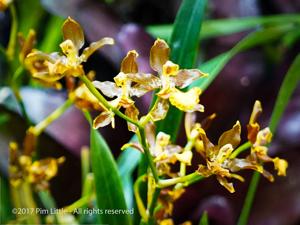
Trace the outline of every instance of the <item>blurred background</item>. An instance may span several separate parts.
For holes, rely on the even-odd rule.
[[[86,70],[96,70],[96,80],[111,80],[118,73],[121,60],[129,50],[136,49],[139,54],[139,62],[140,70],[151,72],[148,62],[149,50],[157,36],[168,40],[175,17],[181,0],[50,0],[17,0],[16,5],[19,16],[19,26],[21,31],[27,34],[31,27],[37,31],[37,48],[47,52],[58,51],[61,40],[61,25],[65,18],[70,16],[78,21],[83,27],[86,37],[86,45],[105,36],[113,37],[117,44],[112,48],[105,47],[91,57],[85,66]],[[287,40],[283,38],[248,50],[238,54],[228,63],[217,78],[202,95],[201,102],[206,106],[206,111],[199,120],[212,113],[217,113],[217,117],[208,132],[215,142],[220,134],[231,127],[237,119],[246,125],[255,99],[261,100],[264,110],[261,120],[263,125],[267,125],[281,83],[292,61],[300,49],[300,30]],[[250,225],[295,225],[300,223],[300,88],[297,88],[280,123],[277,133],[270,149],[270,155],[276,155],[289,161],[289,166],[286,178],[276,177],[274,184],[264,179],[261,180],[250,217]],[[48,127],[40,140],[39,157],[66,155],[66,162],[61,166],[58,176],[51,181],[51,191],[60,208],[79,199],[81,192],[80,159],[81,147],[89,145],[89,127],[79,110],[74,107],[57,121]],[[174,217],[176,225],[188,219],[196,224],[205,209],[208,213],[212,225],[228,225],[235,224],[241,209],[252,172],[244,172],[246,183],[235,183],[236,194],[230,194],[213,178],[206,179],[188,188],[186,193],[176,203]],[[205,16],[207,21],[219,19],[237,19],[247,17],[277,15],[282,14],[293,15],[300,12],[300,0],[229,0],[223,1],[209,0]],[[8,155],[8,143],[12,140],[22,141],[26,128],[26,124],[20,113],[15,100],[7,84],[7,69],[2,58],[0,58],[0,166],[2,184],[7,183]],[[67,92],[31,86],[29,76],[24,75],[21,92],[30,119],[36,123],[41,120],[63,103]],[[207,36],[201,39],[198,63],[208,60],[232,48],[249,33],[262,27],[258,24],[241,31],[227,34]],[[120,147],[130,139],[131,134],[127,132],[126,124],[117,118],[115,130],[108,127],[100,130],[117,158],[120,152]],[[10,11],[0,12],[0,42],[4,47],[8,43],[11,24]],[[145,112],[151,100],[151,96],[145,96],[139,104],[141,111]],[[183,143],[185,138],[183,128],[177,143]],[[197,167],[197,158],[193,166],[191,171]],[[202,31],[212,32],[207,24],[207,29]],[[225,30],[229,25],[223,24]]]

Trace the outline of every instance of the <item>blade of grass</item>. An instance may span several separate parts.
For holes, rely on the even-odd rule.
[[[204,211],[202,215],[200,220],[199,225],[209,225],[208,215],[206,211]]]
[[[132,179],[133,173],[137,166],[139,162],[141,157],[141,153],[136,150],[131,148],[127,148],[126,150],[121,153],[117,161],[119,171],[121,178],[123,189],[124,192],[127,205],[128,208],[132,208],[134,204],[133,183]],[[134,135],[130,142],[138,142],[137,137],[138,136]]]
[[[129,215],[125,213],[127,209],[121,182],[120,176],[118,172],[117,165],[109,148],[105,141],[98,131],[93,129],[90,115],[87,113],[85,114],[89,121],[91,125],[90,135],[91,139],[90,148],[91,152],[92,170],[94,174],[97,204],[99,210],[101,210],[104,214],[98,214],[100,223],[115,225],[124,224],[124,225],[131,224],[131,220]],[[112,214],[112,211],[109,212],[104,210],[123,210],[124,213],[116,214]]]
[[[290,98],[298,85],[300,81],[300,53],[296,58],[289,69],[283,81],[276,99],[275,105],[273,109],[269,126],[271,131],[275,134],[276,129],[281,118],[288,104]],[[260,178],[260,173],[255,172],[252,177],[242,210],[237,225],[246,225],[248,221],[249,216],[257,188]]]
[[[189,88],[195,87],[199,87],[203,90],[207,89],[207,88],[217,76],[227,63],[236,55],[241,52],[251,48],[271,42],[280,38],[287,32],[294,29],[298,29],[293,26],[287,25],[282,26],[267,28],[253,32],[248,35],[243,39],[229,51],[219,55],[212,59],[206,62],[199,66],[201,70],[208,73],[210,75],[204,79],[199,79],[192,83]]]
[[[220,19],[203,21],[202,30],[200,35],[200,39],[206,39],[220,36],[229,35],[235,33],[244,31],[262,26],[274,26],[286,24],[291,23],[300,23],[300,15],[296,14],[292,14],[288,15],[278,15],[259,17],[251,17],[224,19]],[[166,40],[170,37],[172,32],[173,26],[169,24],[165,25],[155,25],[147,27],[147,31],[152,35]]]
[[[62,25],[60,24],[63,24],[64,19],[57,16],[51,16],[46,26],[47,26],[47,35],[45,35],[43,39],[40,43],[39,48],[41,51],[48,52],[53,52],[58,50],[59,48],[59,44],[61,41],[61,29],[56,29]]]
[[[197,54],[199,41],[198,40],[199,34],[201,29],[201,25],[203,20],[207,1],[205,0],[184,0],[181,5],[178,13],[175,20],[174,27],[170,41],[171,55],[171,60],[178,64],[182,68],[190,68],[194,65]],[[157,131],[163,131],[171,135],[173,141],[176,140],[177,135],[180,125],[182,114],[179,110],[171,106],[165,119],[157,124]]]
[[[10,198],[9,187],[8,181],[1,175],[0,176],[0,199],[1,197],[0,206],[0,224],[5,224],[10,220],[14,218],[13,214],[11,213],[12,211],[12,206]]]

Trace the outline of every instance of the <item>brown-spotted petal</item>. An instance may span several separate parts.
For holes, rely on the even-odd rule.
[[[132,106],[126,108],[125,113],[125,115],[135,121],[138,121],[139,110],[133,105],[130,105]],[[130,131],[135,132],[137,131],[137,127],[133,124],[129,122],[127,122],[129,132]]]
[[[141,84],[136,84],[130,88],[129,92],[129,96],[133,96],[140,97],[146,94],[148,92],[153,90],[150,89],[149,91],[149,87],[147,85]]]
[[[176,76],[172,77],[173,80],[174,78],[175,85],[179,88],[184,88],[188,86],[194,81],[199,78],[202,77],[208,76],[208,74],[204,73],[197,69],[182,69],[184,70],[179,70]]]
[[[158,39],[153,43],[155,44],[151,47],[150,54],[150,65],[153,70],[157,72],[162,73],[163,66],[169,59],[170,49],[168,45],[164,40]]]
[[[18,34],[19,42],[20,46],[20,50],[19,57],[20,62],[24,62],[23,61],[27,55],[31,52],[35,44],[36,40],[36,32],[34,30],[30,29],[29,33],[26,39],[24,37],[22,34]]]
[[[237,121],[235,125],[229,130],[224,132],[220,137],[218,142],[218,146],[221,148],[223,146],[227,144],[231,144],[234,149],[240,144],[241,138],[240,136],[241,132],[241,126],[239,121]]]
[[[196,113],[192,112],[193,113],[190,113],[189,112],[185,114],[185,118],[184,122],[185,130],[187,137],[189,137],[193,126],[195,125],[196,121]]]
[[[256,100],[254,104],[252,112],[249,120],[249,124],[253,124],[256,123],[258,117],[262,112],[262,107],[260,101]]]
[[[230,160],[228,163],[228,168],[229,168],[231,172],[236,172],[241,170],[248,169],[254,170],[260,173],[263,173],[264,170],[262,165],[261,165],[254,161],[252,161],[246,158],[247,159],[242,159],[237,158]]]
[[[106,81],[102,82],[98,81],[93,81],[93,85],[98,89],[106,96],[110,98],[116,97],[120,96],[122,92],[121,88],[117,87],[115,83],[114,82]]]
[[[136,60],[137,56],[138,58],[138,53],[134,50],[130,51],[129,51],[124,59],[122,60],[121,67],[120,71],[124,73],[124,74],[131,73],[137,73],[138,71],[138,66]]]
[[[81,62],[86,62],[89,57],[97,50],[105,45],[112,45],[114,44],[114,40],[111,38],[105,37],[107,38],[103,38],[96,42],[92,42],[89,47],[85,48],[82,53],[80,57]]]
[[[156,76],[149,73],[130,73],[126,74],[127,78],[132,81],[139,84],[144,84],[144,85],[149,87],[150,91],[151,90],[161,87],[161,79]]]
[[[83,31],[79,23],[78,23],[70,17],[67,18],[69,19],[66,19],[62,27],[63,36],[64,40],[71,40],[76,48],[77,48],[77,50],[81,49],[84,44],[84,36]]]
[[[99,127],[104,127],[108,125],[112,122],[114,114],[112,112],[108,111],[105,111],[103,112],[94,119],[93,124],[93,128],[96,129],[101,128]]]
[[[197,172],[202,176],[207,177],[208,177],[212,175],[214,174],[212,173],[211,170],[208,169],[207,166],[205,166],[201,164],[198,166]]]
[[[218,153],[215,159],[218,163],[223,163],[228,157],[229,159],[229,157],[233,150],[233,148],[231,144],[226,144],[221,147],[220,148]]]
[[[219,183],[227,189],[230,193],[234,193],[235,191],[235,190],[232,183],[229,183],[227,179],[226,178],[221,176],[217,176],[217,179]]]
[[[263,129],[258,132],[257,135],[256,142],[255,140],[254,146],[262,146],[270,143],[272,139],[272,134],[269,128],[267,127]]]
[[[163,99],[159,98],[157,101],[157,102],[153,108],[152,109],[150,113],[151,119],[153,121],[158,121],[164,119],[167,114],[169,108],[169,104],[168,100]]]

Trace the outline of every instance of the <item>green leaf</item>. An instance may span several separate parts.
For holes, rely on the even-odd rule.
[[[298,29],[286,24],[285,26],[281,26],[263,29],[258,31],[253,32],[247,36],[243,39],[229,51],[217,56],[214,58],[202,64],[199,68],[203,71],[209,73],[208,77],[204,79],[199,79],[192,83],[189,88],[195,87],[199,87],[203,90],[205,90],[217,76],[227,63],[237,54],[250,48],[268,43],[270,43],[275,40],[280,38],[287,32],[293,29]]]
[[[204,211],[202,215],[200,220],[199,225],[209,225],[208,215],[206,211]]]
[[[134,171],[137,167],[141,157],[141,153],[135,149],[131,148],[127,148],[126,150],[121,153],[117,161],[118,166],[124,193],[125,195],[126,203],[128,208],[132,208],[134,204],[133,183],[133,173]],[[138,142],[137,137],[138,136],[134,135],[130,142]]]
[[[122,178],[125,175],[132,174],[133,172],[136,168],[140,160],[141,156],[141,152],[140,152],[135,149],[131,148],[128,148],[122,152],[118,158],[117,162],[119,170],[119,172]],[[134,135],[129,142],[138,142],[138,139],[136,135]]]
[[[233,34],[234,33],[240,32],[255,28],[259,26],[273,26],[286,24],[291,23],[300,23],[300,15],[297,14],[293,15],[279,15],[260,17],[251,17],[223,19],[209,20],[203,22],[202,27],[202,31],[200,35],[200,39],[204,39]],[[171,25],[157,25],[153,26],[148,26],[147,31],[155,37],[157,37],[168,40],[171,35],[173,26]]]
[[[279,122],[284,112],[293,93],[297,87],[299,83],[300,79],[300,54],[298,54],[296,58],[293,62],[286,75],[282,83],[272,112],[271,119],[269,125],[271,132],[275,133]],[[261,176],[258,172],[254,172],[249,187],[245,200],[239,219],[237,225],[246,225],[248,221],[249,216],[258,185]]]
[[[53,52],[59,50],[59,44],[62,40],[62,38],[61,29],[59,29],[62,25],[64,21],[64,19],[57,16],[51,16],[46,26],[47,28],[47,35],[45,35],[43,39],[40,43],[39,48],[41,51],[48,52]]]
[[[284,112],[293,93],[299,84],[300,78],[300,54],[298,54],[288,71],[280,88],[275,104],[271,117],[270,123],[269,125],[271,132],[275,132],[282,116]]]
[[[0,176],[0,195],[1,199],[0,204],[0,224],[6,224],[8,221],[13,219],[14,217],[15,216],[11,213],[12,211],[12,206],[10,198],[9,187],[8,181],[1,175]]]
[[[199,42],[198,39],[201,28],[201,26],[204,16],[207,0],[184,0],[182,3],[178,13],[175,20],[174,27],[170,41],[171,55],[171,60],[178,64],[182,68],[190,68],[194,65],[198,50],[198,46]],[[179,129],[182,116],[182,113],[174,107],[170,107],[169,111],[165,119],[159,122],[157,127],[157,131],[163,131],[171,135],[173,141],[176,140],[177,134]]]
[[[25,35],[26,36],[30,29],[35,29],[39,26],[42,25],[41,21],[43,17],[45,14],[45,12],[40,3],[40,1],[32,0],[28,0],[24,1],[17,1],[18,13],[18,20],[19,24],[18,31],[24,33]]]
[[[97,205],[99,210],[100,210],[104,213],[99,215],[99,222],[106,224],[114,225],[125,224],[123,225],[131,224],[131,220],[130,215],[126,214],[127,209],[125,200],[122,188],[121,180],[120,176],[118,172],[117,165],[106,142],[105,141],[98,131],[93,129],[91,125],[90,138],[91,136],[90,145],[92,168],[94,174],[96,193]],[[104,210],[122,210],[117,214],[109,214],[109,212]],[[91,124],[91,119],[87,113],[86,115]]]

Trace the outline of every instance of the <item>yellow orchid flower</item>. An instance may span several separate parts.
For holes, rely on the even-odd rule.
[[[57,159],[53,158],[47,158],[39,160],[33,161],[30,155],[22,154],[19,150],[18,144],[12,141],[9,146],[10,150],[10,162],[9,169],[10,181],[13,186],[19,186],[22,182],[26,181],[30,183],[35,184],[37,188],[42,189],[47,189],[49,180],[56,176],[58,170],[58,166],[64,162],[66,158],[62,157]]]
[[[91,43],[89,47],[88,47],[83,50],[81,55],[79,55],[79,50],[83,47],[84,43],[84,38],[83,31],[80,25],[76,21],[69,17],[64,23],[62,29],[64,41],[60,45],[63,54],[62,55],[56,52],[55,53],[47,54],[40,51],[35,50],[28,54],[25,60],[25,64],[26,68],[30,71],[33,77],[44,82],[49,83],[54,83],[60,79],[65,76],[75,76],[73,77],[84,75],[82,63],[87,61],[88,58],[98,49],[106,45],[110,45],[114,44],[113,38],[104,38],[96,42]]]
[[[272,133],[268,127],[260,130],[260,126],[257,121],[258,116],[261,114],[262,110],[261,103],[258,101],[256,101],[253,107],[249,122],[247,126],[248,132],[248,140],[252,143],[251,150],[251,154],[249,157],[258,164],[260,164],[263,162],[274,162],[274,167],[278,172],[278,176],[286,176],[286,170],[288,166],[288,162],[286,160],[276,157],[275,159],[271,158],[268,154],[268,149],[267,145],[271,142],[272,138]],[[274,180],[273,176],[269,173],[265,171],[264,175],[271,181]]]
[[[128,52],[125,58],[122,60],[120,72],[114,79],[115,82],[105,81],[104,82],[96,81],[93,82],[94,86],[101,91],[104,96],[111,98],[116,98],[108,102],[114,107],[119,110],[121,107],[125,108],[125,115],[137,121],[139,113],[138,109],[134,105],[134,101],[130,98],[133,96],[139,97],[147,92],[140,93],[136,88],[132,87],[133,77],[138,77],[138,66],[136,60],[138,56],[137,52],[133,50]],[[114,120],[114,114],[110,111],[106,110],[94,119],[94,128],[102,127],[107,125]],[[136,132],[137,128],[132,124],[128,122],[128,129],[131,131]]]
[[[153,70],[158,73],[161,81],[160,86],[161,90],[156,94],[161,98],[165,99],[169,99],[170,103],[179,109],[183,111],[188,112],[198,111],[203,112],[205,107],[199,104],[199,97],[201,93],[201,88],[195,87],[190,90],[186,92],[181,92],[178,88],[182,89],[188,86],[195,80],[201,77],[207,76],[208,75],[196,69],[186,69],[180,70],[178,65],[173,63],[169,59],[170,49],[166,42],[160,39],[157,39],[151,49],[150,54],[150,64]]]

